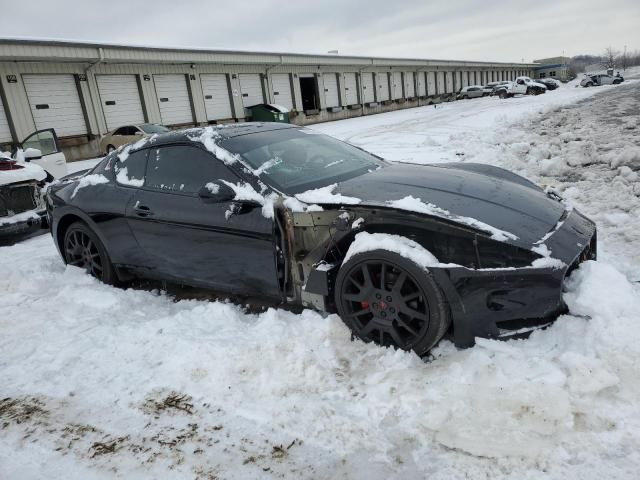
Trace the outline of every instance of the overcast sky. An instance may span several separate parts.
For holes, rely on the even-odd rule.
[[[524,61],[564,54],[599,53],[609,46],[622,50],[626,44],[629,50],[640,49],[640,0],[317,0],[313,1],[299,0],[128,0],[81,0],[0,0],[0,37],[40,37],[161,46],[181,46],[268,51],[321,53],[336,49],[342,54],[471,60]]]

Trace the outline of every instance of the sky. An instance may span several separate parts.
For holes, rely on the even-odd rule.
[[[352,55],[518,62],[563,55],[571,56],[585,53],[598,54],[610,46],[622,52],[626,44],[629,51],[640,49],[640,0],[314,0],[225,0],[131,0],[127,1],[65,0],[0,0],[0,37],[33,37],[157,46],[193,47],[282,52],[324,53],[337,49],[340,55]]]

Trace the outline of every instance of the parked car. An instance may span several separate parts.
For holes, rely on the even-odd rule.
[[[535,82],[542,84],[547,88],[547,90],[551,91],[556,89],[559,88],[560,84],[557,80],[550,78],[542,78],[540,79],[536,79]]]
[[[66,158],[60,146],[55,130],[51,128],[37,131],[28,136],[18,147],[13,154],[13,158],[19,163],[24,163],[29,162],[38,165],[48,173],[53,180],[65,176],[68,172]]]
[[[457,96],[457,100],[463,99],[478,98],[486,95],[483,87],[478,85],[471,85],[462,88],[459,92]]]
[[[543,84],[539,82],[533,80],[527,76],[521,76],[516,78],[515,82],[519,85],[525,84],[526,88],[526,94],[531,94],[535,95],[542,94],[546,93],[547,87]]]
[[[117,128],[102,137],[100,144],[100,152],[105,153],[109,153],[115,150],[119,147],[138,140],[144,137],[155,134],[165,133],[170,130],[166,127],[158,124],[146,123],[145,124],[133,125],[126,125]]]
[[[6,153],[0,152],[0,240],[4,240],[10,237],[29,233],[40,228],[46,218],[46,211],[41,192],[42,187],[49,176],[44,169],[34,163],[21,163]]]
[[[424,354],[452,327],[455,344],[461,347],[472,345],[475,337],[499,338],[520,319],[550,319],[563,310],[562,291],[566,276],[582,261],[596,258],[596,232],[594,223],[523,177],[490,165],[463,163],[425,165],[393,164],[353,146],[302,127],[276,123],[245,123],[228,126],[199,128],[162,134],[108,155],[94,169],[68,178],[49,187],[46,198],[53,240],[66,264],[82,268],[103,282],[114,284],[136,277],[148,277],[210,288],[226,294],[267,297],[275,304],[287,304],[338,313],[355,337]]]
[[[586,74],[579,84],[583,87],[599,86],[613,84],[619,84],[623,82],[624,78],[620,76],[614,76],[607,74]]]

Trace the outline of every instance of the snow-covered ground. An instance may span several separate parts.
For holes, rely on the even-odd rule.
[[[231,303],[176,299],[157,291],[116,289],[100,284],[76,269],[63,266],[48,235],[0,250],[0,478],[38,479],[43,478],[323,478],[538,479],[636,479],[640,462],[640,273],[640,81],[619,86],[584,89],[567,86],[539,97],[471,100],[313,126],[393,160],[413,162],[480,161],[508,167],[540,183],[553,186],[598,223],[601,261],[585,263],[572,277],[565,297],[571,312],[527,340],[504,342],[480,340],[474,348],[460,351],[444,341],[427,364],[412,354],[351,341],[347,330],[336,316],[324,317],[308,310],[299,315],[279,309],[253,314]]]

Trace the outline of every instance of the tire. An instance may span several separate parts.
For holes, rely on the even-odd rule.
[[[112,152],[117,149],[112,145],[108,145],[106,149],[106,154],[108,154]]]
[[[618,80],[614,80],[613,83],[614,85],[618,85],[622,82]]]
[[[593,86],[593,82],[586,82],[588,83],[584,86],[587,87],[591,87]]]
[[[526,95],[530,95],[535,94],[535,91],[530,88],[532,87],[527,87],[526,91]]]
[[[505,91],[503,90],[498,93],[499,98],[504,99],[508,98],[508,93]]]
[[[335,285],[335,300],[339,315],[355,336],[366,342],[373,342],[385,347],[390,346],[404,350],[412,350],[421,356],[427,353],[445,334],[451,322],[448,305],[442,292],[430,274],[411,261],[394,253],[382,249],[353,255],[339,270]]]
[[[64,235],[63,244],[63,254],[66,265],[73,265],[83,269],[88,273],[104,283],[114,285],[117,283],[117,276],[107,252],[102,243],[95,233],[84,222],[75,222],[68,227]]]

